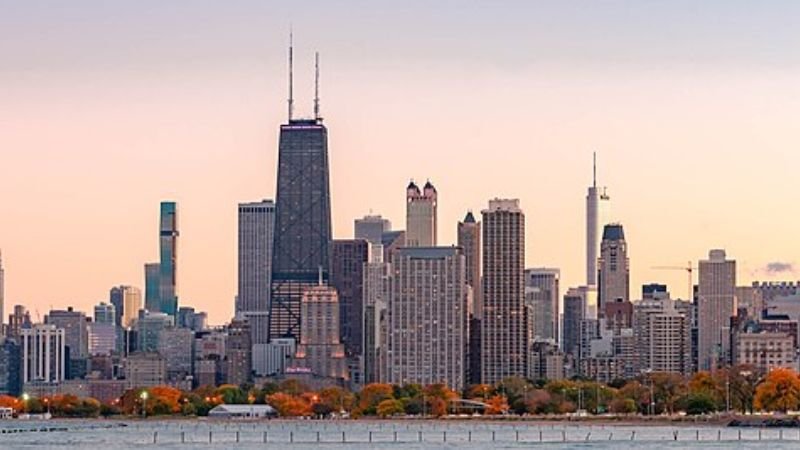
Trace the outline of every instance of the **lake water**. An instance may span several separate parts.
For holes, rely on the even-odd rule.
[[[750,448],[758,444],[770,446],[772,450],[793,449],[800,447],[800,429],[742,429],[699,425],[654,426],[604,425],[549,423],[371,421],[336,422],[328,421],[290,421],[278,420],[258,422],[214,421],[200,419],[176,421],[73,420],[27,421],[9,420],[0,422],[0,449],[61,448],[89,449],[111,446],[115,449],[131,449],[143,447],[184,449],[197,447],[226,449],[233,447],[247,449],[280,448],[302,450],[322,447],[332,449],[371,448],[388,449],[509,449],[531,447],[542,448],[631,449],[654,443],[663,448]]]

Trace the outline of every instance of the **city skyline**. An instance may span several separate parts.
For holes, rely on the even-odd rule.
[[[719,48],[723,60],[717,69],[680,56],[684,45],[665,42],[653,52],[665,56],[663,66],[624,46],[620,63],[607,47],[590,47],[586,56],[559,65],[557,55],[545,52],[544,62],[508,66],[511,56],[445,84],[452,74],[490,58],[488,48],[469,54],[462,50],[428,69],[395,67],[397,61],[422,61],[411,56],[420,42],[380,49],[390,56],[365,65],[325,39],[309,22],[294,24],[303,49],[296,57],[301,85],[308,88],[314,47],[320,49],[326,65],[321,80],[326,124],[330,126],[331,196],[334,239],[352,238],[352,222],[372,210],[397,224],[404,223],[403,188],[414,174],[427,174],[442,195],[438,210],[439,245],[456,244],[456,222],[494,197],[519,197],[527,218],[526,267],[560,267],[563,289],[584,284],[584,190],[591,180],[591,153],[596,150],[603,164],[598,183],[614,193],[612,220],[624,223],[630,242],[631,286],[666,281],[675,297],[685,298],[685,274],[655,271],[651,267],[701,260],[710,248],[725,248],[737,262],[739,285],[755,280],[792,280],[800,277],[791,267],[800,245],[792,241],[791,220],[775,220],[773,214],[791,201],[791,170],[800,160],[789,150],[796,144],[791,121],[800,93],[790,80],[797,74],[796,57],[776,55],[765,64],[753,51],[736,58],[725,52],[729,47],[712,39],[702,40],[698,54]],[[71,67],[60,59],[51,63],[64,78],[52,84],[45,58],[58,48],[38,39],[30,39],[44,59],[11,51],[10,65],[27,68],[32,76],[20,79],[0,77],[11,87],[0,117],[11,124],[0,137],[0,146],[14,152],[10,163],[0,168],[0,189],[26,194],[3,202],[0,244],[4,256],[6,305],[24,304],[33,312],[68,306],[87,312],[115,286],[129,284],[145,291],[142,267],[159,251],[152,235],[158,221],[155,203],[174,198],[181,207],[180,303],[209,311],[212,323],[226,323],[233,315],[236,280],[236,204],[255,198],[275,198],[278,127],[285,113],[285,27],[278,23],[274,31],[264,32],[258,48],[241,47],[236,55],[245,69],[214,75],[206,68],[190,75],[196,63],[179,59],[167,66],[144,55],[131,59],[155,74],[162,70],[189,76],[191,88],[214,86],[199,103],[171,82],[137,81],[122,67],[105,71],[117,85],[102,84],[90,91],[83,79],[86,68]],[[10,14],[17,25],[28,23],[18,12],[29,12],[28,22],[48,14],[22,7]],[[310,89],[300,89],[300,115],[311,111]],[[461,49],[446,39],[435,39],[433,53]],[[581,64],[601,66],[588,80],[575,71]],[[103,55],[86,66],[123,64],[114,57]],[[388,67],[410,83],[400,88],[390,82]],[[784,38],[780,26],[755,48]],[[241,124],[225,120],[214,126],[220,112],[231,113]],[[500,121],[486,118],[508,107],[513,112]],[[386,114],[378,124],[366,115],[380,109]],[[165,163],[150,173],[141,170],[154,161]],[[66,37],[91,37],[98,30],[91,27],[82,34]],[[407,98],[419,88],[425,100]],[[603,15],[598,22],[609,27],[614,21]],[[134,171],[120,173],[118,164],[129,165]],[[102,215],[89,208],[103,202]],[[427,22],[422,35],[435,35]],[[530,77],[532,70],[545,68],[544,74]],[[113,152],[98,151],[112,141]],[[352,108],[354,92],[362,108]],[[744,70],[725,74],[730,65]],[[135,92],[142,100],[126,103]],[[129,104],[131,111],[121,111],[118,104]],[[502,151],[484,151],[499,143]],[[572,42],[562,34],[556,43]],[[151,120],[136,114],[153,113]]]

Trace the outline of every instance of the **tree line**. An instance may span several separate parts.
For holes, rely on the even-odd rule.
[[[122,415],[137,416],[165,416],[169,415],[204,416],[214,407],[221,404],[270,404],[283,417],[328,417],[336,415],[355,418],[364,417],[420,416],[441,417],[449,414],[520,415],[555,416],[581,412],[586,414],[651,415],[684,413],[694,415],[725,411],[737,412],[774,411],[784,412],[800,410],[800,376],[792,369],[774,369],[764,375],[748,366],[735,366],[708,372],[699,372],[688,378],[674,373],[646,373],[632,380],[620,380],[606,384],[584,379],[531,381],[518,377],[510,377],[494,385],[481,384],[471,386],[459,393],[442,384],[422,386],[417,384],[394,385],[379,383],[368,384],[356,393],[336,386],[315,390],[295,379],[260,386],[242,385],[203,386],[191,391],[182,391],[173,387],[164,386],[127,390],[121,398],[106,403],[69,394],[38,398],[24,395],[18,398],[0,394],[0,406],[10,407],[21,413],[50,413],[55,417],[92,417]],[[461,399],[471,400],[466,405]]]

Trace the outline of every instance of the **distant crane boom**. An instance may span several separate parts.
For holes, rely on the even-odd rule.
[[[693,301],[693,273],[697,268],[693,266],[691,261],[689,261],[686,266],[659,266],[651,267],[651,269],[658,270],[679,270],[686,271],[688,276],[687,298],[689,301]]]

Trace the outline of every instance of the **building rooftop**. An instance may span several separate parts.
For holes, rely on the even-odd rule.
[[[403,247],[398,250],[402,256],[411,258],[412,259],[441,259],[459,254],[459,247]]]
[[[624,232],[622,224],[609,224],[604,226],[602,240],[625,240]]]

